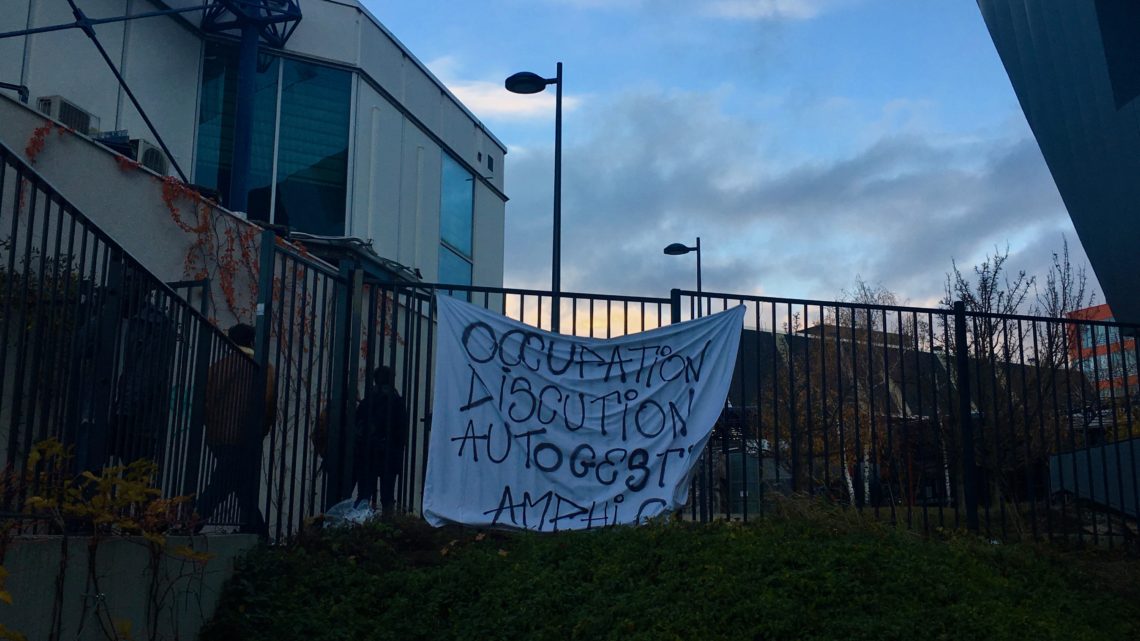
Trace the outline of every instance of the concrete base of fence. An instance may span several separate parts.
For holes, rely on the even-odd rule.
[[[86,640],[126,639],[195,640],[203,624],[214,614],[224,582],[234,573],[235,559],[257,545],[256,535],[223,535],[215,536],[170,536],[156,563],[151,545],[141,537],[118,537],[101,540],[96,549],[93,574],[88,537],[70,537],[64,546],[63,536],[14,538],[2,561],[9,574],[5,585],[12,598],[11,606],[0,602],[0,623],[32,640],[48,639],[58,607],[63,632],[56,638]],[[197,553],[209,554],[208,561],[196,557]]]

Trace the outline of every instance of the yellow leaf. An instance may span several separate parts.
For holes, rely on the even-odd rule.
[[[203,551],[198,551],[186,545],[181,545],[172,549],[170,553],[174,556],[188,560],[197,562],[204,563],[215,557],[215,554]]]
[[[0,590],[0,601],[1,601],[9,605],[13,604],[12,603],[12,599],[10,593],[5,590]]]

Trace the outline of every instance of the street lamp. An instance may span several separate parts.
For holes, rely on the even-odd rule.
[[[696,237],[696,246],[690,247],[680,243],[673,243],[664,248],[663,252],[667,255],[684,255],[692,252],[696,252],[697,258],[697,293],[698,297],[697,304],[697,313],[698,317],[702,317],[702,309],[701,294],[702,290],[701,253],[701,244],[700,237]]]
[[[560,290],[561,200],[561,145],[562,103],[562,62],[557,62],[556,78],[545,78],[531,72],[521,72],[513,74],[505,80],[505,88],[509,91],[520,94],[532,94],[542,92],[547,86],[553,83],[556,87],[555,150],[554,171],[553,236],[552,265],[552,331],[558,334],[560,326]]]

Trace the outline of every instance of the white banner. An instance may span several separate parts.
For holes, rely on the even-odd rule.
[[[435,392],[423,508],[424,517],[435,527],[448,523],[553,531],[640,522],[685,505],[690,475],[724,406],[736,358],[744,316],[743,305],[702,319],[604,341],[549,333],[441,294],[437,297],[438,320]]]

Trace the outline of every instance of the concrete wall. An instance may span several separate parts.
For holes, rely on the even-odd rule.
[[[88,539],[81,537],[71,538],[67,543],[67,560],[64,570],[61,638],[82,641],[105,641],[107,637],[95,615],[94,607],[100,603],[103,621],[129,622],[133,639],[148,639],[148,616],[158,624],[156,638],[168,641],[197,639],[200,627],[214,615],[224,583],[233,575],[236,559],[258,545],[256,535],[220,535],[189,537],[168,537],[165,554],[158,568],[159,586],[166,592],[157,611],[147,592],[151,586],[150,552],[145,541],[139,538],[108,538],[99,544],[96,555],[97,592],[88,579]],[[62,555],[62,537],[15,538],[3,559],[3,565],[10,572],[5,585],[12,598],[12,605],[0,604],[0,623],[34,641],[48,638]],[[170,552],[182,546],[211,554],[212,558],[200,565]]]
[[[33,168],[67,199],[155,275],[167,282],[181,280],[188,276],[185,265],[196,236],[183,230],[177,225],[163,200],[163,183],[156,175],[143,168],[123,168],[116,159],[117,155],[84,136],[53,130],[46,136],[44,148],[37,157]],[[35,129],[48,122],[43,115],[6,96],[0,96],[0,141],[21,156]],[[238,319],[230,312],[215,282],[211,311],[221,327],[227,327]],[[235,290],[241,295],[240,306],[248,307],[256,285],[249,274],[239,271],[235,276]],[[219,208],[210,207],[209,216],[224,218],[217,228],[232,227],[248,231],[256,227]],[[194,225],[194,216],[190,201],[178,200],[176,204],[185,220]],[[252,322],[251,316],[240,320]],[[254,251],[260,245],[254,240]]]

